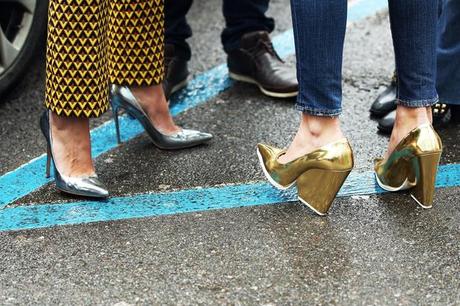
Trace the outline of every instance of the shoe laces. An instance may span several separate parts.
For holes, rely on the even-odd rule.
[[[282,60],[276,51],[271,41],[263,40],[259,40],[255,46],[249,49],[248,48],[248,52],[254,56],[254,57],[262,54],[266,52],[267,52],[271,55],[276,58],[281,62],[284,63],[284,60]]]

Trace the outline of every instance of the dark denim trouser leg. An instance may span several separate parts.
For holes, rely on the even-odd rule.
[[[437,29],[439,9],[439,0],[390,0],[389,4],[390,18],[396,62],[396,67],[398,75],[398,89],[397,100],[398,104],[408,107],[425,107],[433,105],[438,101],[438,97],[436,89],[436,73],[437,67],[436,62],[437,34]]]
[[[347,0],[291,0],[291,4],[297,63],[297,76],[299,83],[299,93],[297,99],[296,108],[303,112],[318,116],[338,116],[341,112],[342,90],[342,84],[341,80],[343,51],[347,14]]]
[[[321,116],[334,116],[340,114],[342,95],[341,80],[343,47],[346,23],[347,0],[291,0],[297,61],[297,73],[300,88],[296,108],[304,112]],[[389,5],[398,76],[398,103],[410,107],[421,107],[433,105],[438,100],[435,86],[436,74],[436,54],[438,11],[438,0],[390,0]]]
[[[447,0],[446,4],[444,8],[439,28],[439,34],[440,36],[437,53],[438,55],[437,88],[441,101],[450,104],[460,105],[460,1],[456,0]]]
[[[185,60],[190,60],[191,56],[191,49],[186,40],[192,36],[192,32],[191,28],[187,22],[186,16],[194,0],[165,0],[165,43],[175,45],[176,55]]]
[[[266,17],[265,13],[268,9],[269,4],[269,0],[223,0],[223,12],[226,24],[226,26],[222,33],[221,38],[224,49],[227,53],[239,48],[240,39],[246,33],[254,31],[265,31],[272,32],[274,28],[274,19]]]

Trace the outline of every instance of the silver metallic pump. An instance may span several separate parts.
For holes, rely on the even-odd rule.
[[[52,135],[50,125],[49,111],[45,111],[40,119],[40,126],[43,134],[47,142],[47,153],[46,176],[50,178],[51,161],[54,165],[54,178],[57,189],[67,193],[80,196],[98,198],[105,198],[110,194],[105,186],[98,178],[96,174],[94,174],[89,176],[73,177],[62,175],[54,161],[52,150]]]
[[[121,143],[120,130],[118,116],[120,109],[124,109],[126,113],[140,122],[156,147],[162,149],[171,150],[187,148],[199,145],[209,141],[214,137],[210,134],[194,130],[184,129],[176,133],[169,135],[163,134],[154,126],[136,98],[128,87],[112,85],[111,88],[110,101],[112,108],[118,143]]]

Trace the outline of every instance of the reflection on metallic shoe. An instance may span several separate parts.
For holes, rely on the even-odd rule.
[[[154,144],[157,148],[170,150],[187,148],[199,145],[209,141],[214,137],[210,134],[194,130],[181,129],[179,132],[169,135],[164,134],[157,130],[128,87],[120,87],[112,85],[111,96],[111,102],[114,118],[118,142],[121,143],[120,131],[118,119],[118,113],[120,109],[124,109],[126,113],[140,122]]]
[[[49,119],[49,112],[45,111],[40,119],[40,127],[47,142],[47,153],[46,172],[46,176],[50,178],[50,173],[51,161],[54,165],[54,178],[57,189],[69,194],[81,196],[85,197],[102,198],[108,197],[109,193],[105,186],[98,178],[96,174],[90,175],[91,176],[74,177],[62,175],[54,161],[52,150],[52,136]]]
[[[387,160],[380,158],[375,160],[375,173],[377,182],[381,188],[392,192],[409,189],[413,189],[411,195],[419,205],[425,208],[432,207],[437,169],[442,151],[442,142],[438,135],[430,124],[423,124],[410,132],[397,146]]]
[[[320,215],[325,215],[329,210],[337,194],[353,167],[353,153],[351,147],[346,139],[341,140],[331,143],[292,161],[286,164],[282,164],[278,162],[278,158],[285,153],[285,150],[278,149],[264,144],[259,144],[257,152],[261,166],[266,177],[272,185],[280,189],[286,189],[297,183],[298,196],[299,200]]]

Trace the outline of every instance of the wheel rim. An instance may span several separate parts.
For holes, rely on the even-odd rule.
[[[7,71],[9,67],[13,64],[20,53],[32,28],[32,24],[36,6],[36,0],[0,0],[0,76]]]

